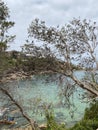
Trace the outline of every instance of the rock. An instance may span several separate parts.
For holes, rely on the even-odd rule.
[[[47,125],[43,124],[38,127],[42,130],[45,130],[47,127]]]
[[[16,74],[11,74],[13,75],[9,78],[13,79],[17,79],[17,78]]]

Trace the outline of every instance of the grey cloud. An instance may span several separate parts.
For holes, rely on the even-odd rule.
[[[98,7],[97,9],[98,1],[98,0],[4,0],[8,5],[9,9],[10,7],[11,14],[11,18],[16,24],[14,28],[13,27],[12,32],[16,34],[17,36],[16,41],[18,46],[24,42],[27,36],[27,29],[32,20],[36,18],[37,17],[42,20],[45,20],[47,24],[52,26],[62,25],[69,21],[70,19],[71,21],[73,17],[77,17],[91,19],[98,20],[98,15],[97,17],[98,11]]]

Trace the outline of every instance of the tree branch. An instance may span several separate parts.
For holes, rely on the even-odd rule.
[[[0,91],[1,91],[6,95],[7,95],[12,102],[18,107],[22,115],[30,124],[32,128],[32,130],[36,130],[35,121],[29,118],[24,112],[22,106],[21,108],[21,104],[20,106],[19,104],[12,96],[8,91],[9,90],[3,89],[5,88],[0,87]],[[37,124],[37,129],[39,129],[38,126]]]

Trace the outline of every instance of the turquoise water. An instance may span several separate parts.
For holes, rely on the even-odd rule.
[[[80,120],[81,120],[82,116],[83,118],[85,108],[89,105],[78,98],[82,97],[79,95],[83,94],[84,90],[80,89],[82,88],[75,89],[73,96],[70,96],[71,102],[72,103],[71,107],[68,107],[66,100],[64,102],[64,97],[61,101],[61,97],[59,95],[60,88],[58,82],[54,80],[52,81],[47,81],[48,78],[46,78],[47,76],[45,75],[41,75],[43,76],[33,76],[32,79],[24,80],[22,80],[17,83],[15,88],[15,84],[16,83],[12,83],[12,87],[13,85],[14,84],[15,91],[15,95],[14,95],[17,100],[21,103],[24,108],[24,109],[29,115],[30,116],[39,123],[45,123],[46,121],[44,114],[44,110],[46,110],[42,108],[48,107],[54,114],[55,118],[58,122],[62,122],[66,124],[73,124]],[[79,75],[78,75],[78,76],[82,77]],[[55,78],[55,75],[54,76]]]

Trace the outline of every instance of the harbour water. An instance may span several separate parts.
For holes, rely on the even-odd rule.
[[[48,108],[52,111],[55,117],[55,118],[58,122],[62,122],[66,124],[72,123],[72,124],[82,119],[82,118],[84,114],[85,108],[88,107],[88,103],[87,102],[83,102],[82,98],[81,100],[81,95],[85,92],[83,89],[79,88],[74,90],[74,92],[72,96],[70,96],[70,99],[71,101],[69,106],[68,103],[65,97],[65,101],[63,96],[63,98],[62,99],[62,95],[59,94],[61,88],[59,86],[58,81],[55,80],[55,77],[53,80],[53,78],[55,75],[52,77],[52,80],[50,81],[48,80],[47,82],[48,76],[46,75],[39,75],[41,76],[36,75],[38,76],[33,76],[32,79],[24,80],[19,81],[18,83],[18,87],[15,88],[15,92],[19,94],[15,96],[19,102],[21,102],[26,111],[29,115],[30,116],[37,121],[37,122],[42,123],[46,121],[44,114],[44,112],[45,112],[43,108],[47,107]]]
[[[61,122],[68,125],[72,125],[76,123],[77,121],[81,120],[84,114],[85,108],[88,107],[88,103],[83,101],[81,98],[81,95],[85,92],[83,89],[79,88],[77,89],[75,88],[72,96],[70,96],[70,99],[71,101],[69,106],[68,103],[66,99],[64,101],[64,97],[60,96],[60,89],[61,89],[59,85],[60,85],[58,81],[56,79],[55,81],[57,75],[49,75],[51,76],[45,75],[36,75],[31,78],[32,79],[27,79],[13,82],[9,84],[11,90],[11,87],[14,87],[13,91],[14,95],[14,97],[21,105],[26,113],[40,124],[45,123],[46,123],[45,112],[46,108],[48,108],[54,115],[56,121]],[[79,74],[77,72],[77,74],[79,78]]]

